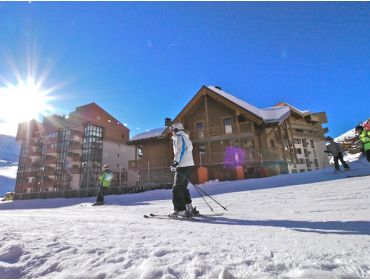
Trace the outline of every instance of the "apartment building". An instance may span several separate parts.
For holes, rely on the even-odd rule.
[[[129,139],[129,129],[95,103],[79,106],[67,116],[52,115],[44,117],[42,123],[35,120],[19,124],[16,140],[21,142],[21,148],[15,190],[15,194],[69,191],[96,189],[98,177],[104,164],[109,163],[114,175],[113,186],[131,186],[136,184],[137,178],[136,172],[128,169],[128,161],[134,158],[135,150],[126,144]]]
[[[196,166],[207,168],[207,179],[230,180],[242,177],[248,178],[274,175],[283,173],[304,172],[323,167],[325,157],[323,152],[325,148],[324,141],[324,135],[328,130],[321,125],[327,121],[325,112],[315,113],[299,110],[286,103],[280,103],[270,108],[260,109],[224,91],[220,87],[208,86],[203,86],[173,120],[173,122],[182,122],[189,134],[194,146],[193,153]],[[136,147],[136,159],[129,164],[129,168],[139,172],[141,182],[170,183],[173,177],[168,168],[172,159],[172,152],[171,141],[168,128],[164,127],[140,134],[130,139],[129,144]],[[192,176],[192,181],[197,182],[199,178],[195,172]],[[241,168],[244,174],[240,175]],[[239,169],[239,175],[235,172]]]

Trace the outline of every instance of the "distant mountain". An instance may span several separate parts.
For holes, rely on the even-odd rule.
[[[14,191],[16,175],[19,157],[20,147],[18,143],[16,142],[15,137],[6,135],[0,135],[0,196],[4,194],[5,192]]]
[[[15,137],[11,136],[5,135],[0,134],[0,160],[2,160],[10,162],[18,162],[20,149],[20,145],[16,142]]]

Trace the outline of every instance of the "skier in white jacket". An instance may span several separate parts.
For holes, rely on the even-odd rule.
[[[193,215],[199,214],[195,207],[193,208],[191,199],[189,191],[187,187],[189,182],[189,177],[194,165],[193,155],[192,154],[193,146],[191,141],[188,135],[184,130],[183,124],[179,123],[175,123],[170,127],[172,134],[174,158],[171,167],[171,171],[175,171],[174,182],[172,193],[172,199],[174,207],[174,212],[169,215],[174,217],[179,216],[185,216],[189,217]]]

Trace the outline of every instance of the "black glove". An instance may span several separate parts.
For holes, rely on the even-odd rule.
[[[173,161],[171,165],[171,168],[177,168],[177,167],[179,164],[179,162],[175,161]]]

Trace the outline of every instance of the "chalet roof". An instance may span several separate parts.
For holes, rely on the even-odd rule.
[[[286,106],[290,107],[291,110],[296,113],[302,116],[310,115],[312,113],[308,110],[303,110],[305,111],[300,110],[293,106],[285,102],[281,102],[276,105],[277,106]]]
[[[258,108],[232,95],[216,87],[212,86],[207,86],[207,88],[211,90],[215,93],[222,97],[227,99],[242,108],[252,113],[262,119],[264,123],[280,123],[286,119],[290,114],[290,110],[288,106],[278,106],[261,109]]]
[[[149,131],[136,135],[130,139],[130,141],[134,141],[141,140],[158,137],[162,136],[163,133],[166,128],[167,127],[163,127],[161,128],[153,129]]]

